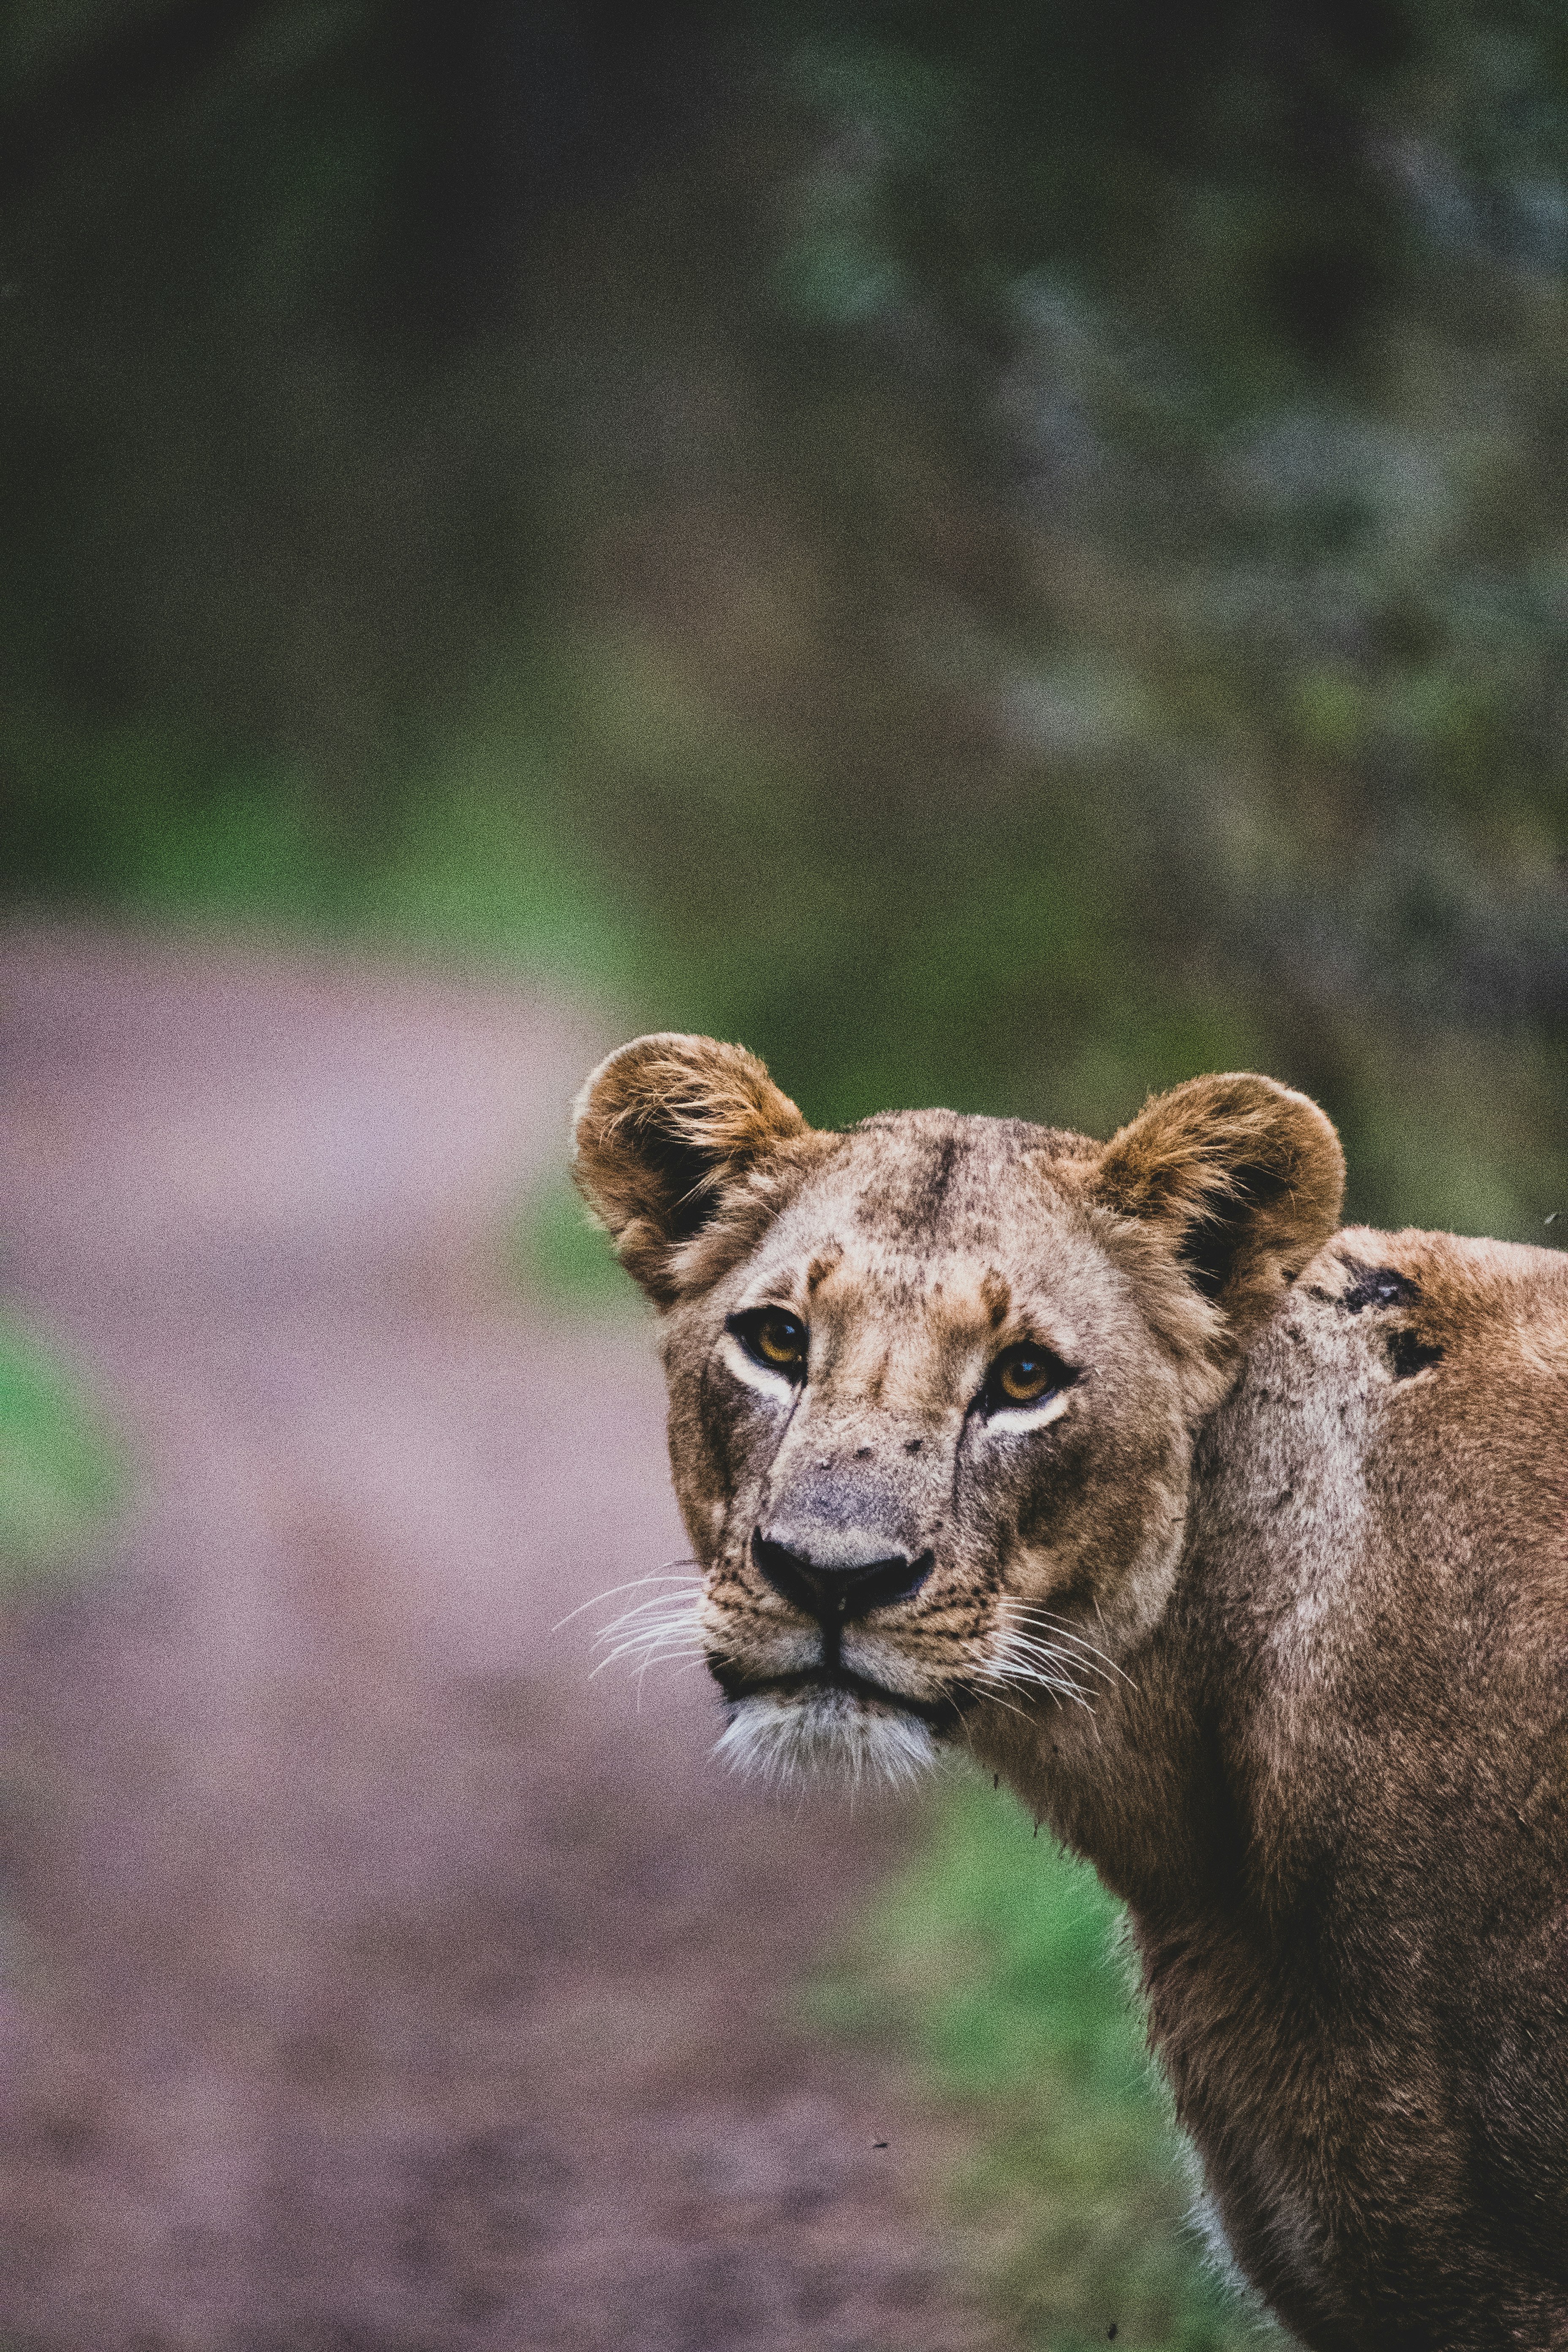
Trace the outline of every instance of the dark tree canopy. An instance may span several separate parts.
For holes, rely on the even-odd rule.
[[[20,887],[434,922],[579,964],[658,1018],[746,1034],[825,1117],[926,1096],[1108,1126],[1153,1085],[1212,1064],[1265,1066],[1320,1094],[1347,1127],[1360,1211],[1542,1237],[1568,1181],[1561,1114],[1568,1000],[1568,572],[1560,454],[1568,349],[1568,37],[1557,8],[1421,0],[1066,0],[1042,6],[389,4],[23,2],[0,37],[0,520],[7,547],[0,761]]]

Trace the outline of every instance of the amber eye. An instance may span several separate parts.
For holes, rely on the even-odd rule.
[[[753,1359],[769,1369],[794,1375],[804,1372],[807,1350],[807,1328],[797,1318],[779,1308],[763,1308],[735,1318],[731,1327]]]
[[[986,1402],[991,1410],[1036,1403],[1068,1385],[1076,1378],[1076,1372],[1050,1349],[1025,1342],[1005,1351],[994,1364],[987,1382]]]

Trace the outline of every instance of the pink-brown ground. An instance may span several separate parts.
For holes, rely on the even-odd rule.
[[[572,1090],[609,1038],[550,998],[369,964],[23,924],[0,939],[0,1213],[5,1296],[87,1368],[138,1464],[133,1503],[92,1576],[14,1616],[0,1648],[0,1773],[6,1939],[0,2004],[0,2343],[46,2352],[956,2352],[992,2345],[936,2216],[937,2132],[891,2064],[815,2040],[791,1990],[917,1829],[905,1811],[784,1804],[734,1783],[708,1759],[715,1719],[702,1676],[588,1681],[595,1611],[550,1632],[578,1601],[684,1551],[663,1468],[660,1387],[648,1329],[634,1319],[574,1329],[521,1297],[501,1247],[520,1195],[555,1168]]]

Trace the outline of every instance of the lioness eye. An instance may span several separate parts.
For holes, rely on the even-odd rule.
[[[986,1401],[991,1410],[1035,1403],[1070,1383],[1076,1376],[1073,1370],[1049,1349],[1025,1343],[1006,1350],[994,1364],[987,1384]]]
[[[779,1308],[763,1308],[735,1318],[731,1327],[752,1358],[769,1369],[794,1374],[804,1370],[807,1349],[807,1332],[801,1320]]]

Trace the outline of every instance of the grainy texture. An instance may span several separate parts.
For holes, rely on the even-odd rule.
[[[517,994],[353,967],[24,929],[0,943],[0,1191],[10,1291],[84,1359],[142,1459],[141,1502],[98,1578],[9,1626],[0,1661],[7,1919],[0,2139],[0,2336],[53,2352],[702,2352],[979,2347],[994,2342],[956,2286],[927,2200],[935,2140],[889,2074],[819,2050],[788,2021],[790,1981],[910,1835],[907,1814],[772,1805],[713,1769],[711,1697],[693,1681],[649,1682],[640,1713],[615,1675],[587,1685],[592,1612],[552,1640],[547,1629],[580,1599],[679,1555],[650,1335],[636,1324],[578,1335],[519,1305],[496,1245],[523,1182],[558,1161],[572,1081],[595,1045],[588,1025]]]

